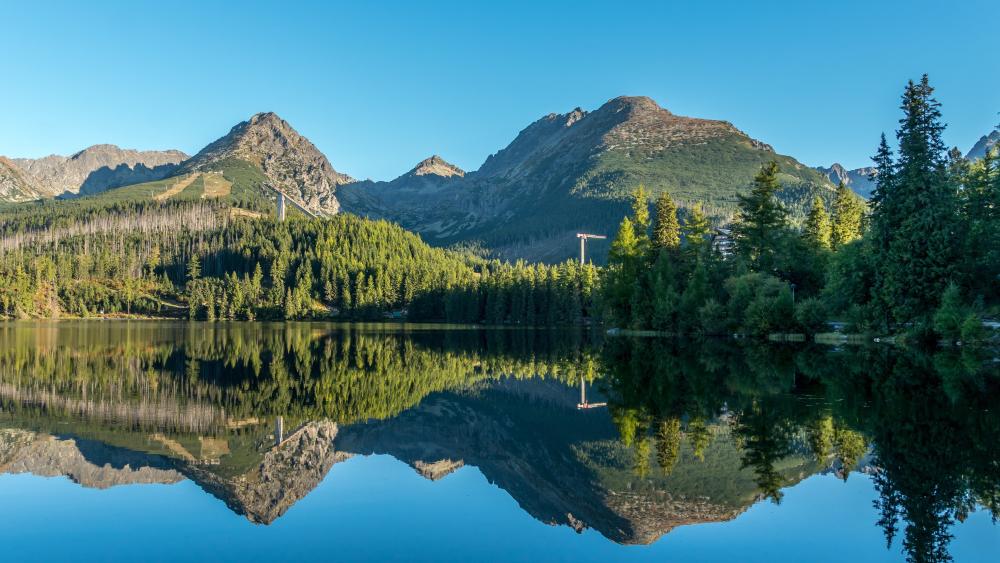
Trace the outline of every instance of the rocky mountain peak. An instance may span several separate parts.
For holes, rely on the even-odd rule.
[[[409,175],[420,176],[430,175],[444,177],[454,177],[452,176],[464,177],[465,173],[462,169],[446,161],[438,155],[433,155],[417,164],[411,171]]]
[[[0,156],[0,201],[22,201],[39,198],[39,195],[35,189],[14,162],[4,157]]]
[[[433,481],[439,480],[459,469],[465,465],[463,460],[442,459],[437,461],[429,462],[418,460],[413,462],[412,465],[417,472],[422,476]]]
[[[338,425],[330,421],[321,420],[306,423],[287,437],[284,441],[265,452],[259,464],[253,465],[244,473],[229,477],[222,476],[200,465],[190,465],[185,468],[186,474],[197,482],[203,489],[222,500],[234,511],[245,516],[252,523],[270,524],[285,513],[289,508],[313,490],[326,476],[333,465],[349,458],[350,454],[335,450],[334,441],[338,433]]]
[[[838,184],[841,182],[850,183],[849,175],[849,171],[839,163],[834,163],[829,167],[817,167],[816,169],[828,177],[833,184]]]
[[[336,213],[340,208],[334,192],[338,186],[354,182],[353,178],[335,170],[325,156],[306,138],[273,112],[257,113],[248,120],[234,126],[228,134],[207,146],[183,165],[182,171],[194,171],[210,169],[226,159],[242,160],[259,167],[274,186],[294,197],[312,209],[328,213]]]
[[[826,176],[832,184],[837,185],[842,183],[859,195],[865,198],[870,198],[875,187],[875,183],[872,179],[875,169],[871,167],[864,167],[851,170],[847,169],[839,163],[835,163],[828,167],[816,167],[816,170]]]
[[[634,112],[654,112],[672,115],[670,111],[660,106],[651,98],[646,96],[619,96],[605,103],[598,111],[604,110],[608,110],[617,112],[621,111]]]
[[[657,154],[681,145],[701,144],[713,139],[725,137],[740,137],[755,150],[774,151],[770,146],[751,138],[728,122],[715,120],[688,117],[676,115],[658,105],[653,99],[643,96],[619,96],[607,102],[587,117],[587,121],[593,121],[597,126],[606,130],[602,137],[602,151],[614,150],[650,154]]]
[[[565,126],[569,127],[571,126],[587,115],[587,112],[578,107],[577,107],[565,116]]]
[[[1000,129],[996,129],[989,134],[981,137],[965,157],[969,160],[976,160],[982,158],[986,155],[987,151],[1000,144]]]

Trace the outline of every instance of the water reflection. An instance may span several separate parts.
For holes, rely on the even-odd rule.
[[[902,545],[911,561],[947,561],[951,526],[981,505],[996,518],[1000,512],[1000,455],[996,446],[1000,423],[995,407],[1000,391],[996,360],[977,352],[927,354],[883,348],[832,350],[752,346],[736,347],[718,342],[667,348],[663,342],[618,340],[607,343],[605,361],[614,419],[624,443],[633,445],[635,475],[647,475],[653,457],[664,475],[675,471],[680,448],[687,447],[691,457],[700,460],[718,435],[729,431],[739,452],[739,466],[752,471],[758,495],[780,502],[781,489],[815,471],[832,471],[845,480],[853,470],[872,474],[879,494],[877,519],[891,547],[899,529],[903,529]],[[704,471],[713,471],[711,460],[705,459]]]
[[[857,470],[872,474],[879,496],[871,521],[884,529],[887,541],[916,561],[947,559],[952,524],[980,507],[999,514],[1000,461],[994,444],[1000,425],[994,406],[1000,393],[995,363],[974,353],[925,355],[883,348],[839,350],[752,345],[611,339],[599,346],[586,334],[549,331],[490,331],[370,325],[125,323],[0,324],[0,472],[64,475],[87,488],[190,480],[254,523],[271,524],[319,484],[334,465],[354,455],[387,454],[408,464],[427,479],[440,480],[462,465],[471,465],[513,497],[524,511],[544,523],[594,529],[618,543],[651,543],[678,525],[731,520],[757,501],[781,502],[782,490],[815,473],[831,472],[846,480]]]

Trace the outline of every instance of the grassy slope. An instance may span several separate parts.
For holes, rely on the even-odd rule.
[[[209,170],[221,172],[226,180],[232,183],[232,191],[226,198],[237,204],[264,204],[269,200],[262,187],[267,180],[263,173],[258,167],[241,160],[229,159],[215,164]],[[113,189],[91,196],[80,198],[79,201],[88,201],[100,204],[105,203],[148,200],[167,190],[182,177],[178,176],[157,181],[138,184]],[[170,199],[193,200],[200,199],[204,193],[204,179],[199,177],[190,186]]]
[[[678,146],[656,154],[646,154],[621,151],[609,151],[601,154],[594,165],[576,184],[574,191],[582,196],[615,199],[625,198],[634,187],[643,183],[655,193],[665,190],[677,200],[688,203],[700,201],[710,206],[735,207],[737,193],[744,193],[761,166],[771,160],[776,160],[782,171],[782,182],[789,186],[808,186],[813,189],[823,191],[835,188],[824,176],[790,157],[753,148],[745,139],[733,136],[713,140],[703,144]]]
[[[587,443],[576,449],[582,461],[592,467],[606,488],[613,491],[643,491],[666,490],[677,498],[696,499],[708,499],[714,504],[733,509],[742,509],[755,502],[759,493],[752,470],[743,468],[741,453],[729,431],[716,426],[714,439],[704,451],[705,461],[696,459],[687,438],[683,440],[678,462],[669,475],[664,475],[654,459],[650,460],[650,474],[643,480],[634,474],[632,452],[615,441]],[[822,469],[818,464],[802,456],[794,455],[778,461],[776,468],[784,478],[784,486],[788,486]]]
[[[571,174],[576,178],[569,189],[557,187],[524,186],[512,216],[482,225],[472,231],[439,242],[454,243],[464,239],[481,240],[485,246],[502,249],[500,253],[550,261],[560,261],[578,255],[578,244],[574,232],[583,231],[614,235],[622,218],[629,212],[629,194],[640,184],[645,185],[654,197],[666,190],[683,208],[701,201],[716,223],[728,222],[736,210],[738,194],[746,193],[761,165],[776,159],[782,171],[781,178],[784,187],[781,196],[790,210],[792,222],[797,224],[805,215],[815,194],[831,203],[835,187],[819,172],[798,162],[794,158],[754,148],[745,138],[733,136],[694,145],[686,145],[651,154],[634,151],[606,151]],[[607,245],[597,242],[593,247],[593,256],[602,262]]]

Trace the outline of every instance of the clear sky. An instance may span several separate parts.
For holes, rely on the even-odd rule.
[[[0,109],[0,154],[17,157],[68,154],[97,142],[143,149],[176,148],[193,153],[257,111],[275,111],[318,146],[337,169],[359,178],[391,179],[435,152],[465,169],[474,169],[530,123],[546,113],[595,108],[616,95],[647,95],[677,114],[729,120],[739,128],[812,166],[839,161],[850,167],[867,166],[881,131],[893,132],[898,118],[898,99],[906,80],[929,72],[948,123],[945,141],[965,151],[1000,120],[1000,2],[985,0],[954,2],[897,1],[779,2],[476,2],[105,2],[4,2],[0,19]]]

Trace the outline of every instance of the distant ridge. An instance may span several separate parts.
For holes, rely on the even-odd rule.
[[[969,160],[975,160],[983,158],[988,150],[990,150],[1000,142],[1000,129],[997,129],[988,134],[981,137],[967,154],[966,157]]]
[[[187,155],[178,150],[155,151],[140,151],[132,149],[123,149],[115,145],[100,144],[88,147],[69,156],[52,155],[36,159],[24,158],[10,159],[33,185],[39,197],[51,197],[63,195],[75,195],[81,192],[92,194],[121,186],[160,179],[170,175],[181,161],[186,159]]]
[[[872,167],[865,167],[852,170],[848,170],[838,163],[835,163],[828,168],[824,167],[817,167],[817,170],[828,177],[831,182],[836,185],[842,182],[860,196],[867,199],[871,197],[872,193],[876,186],[872,177],[876,170]]]

